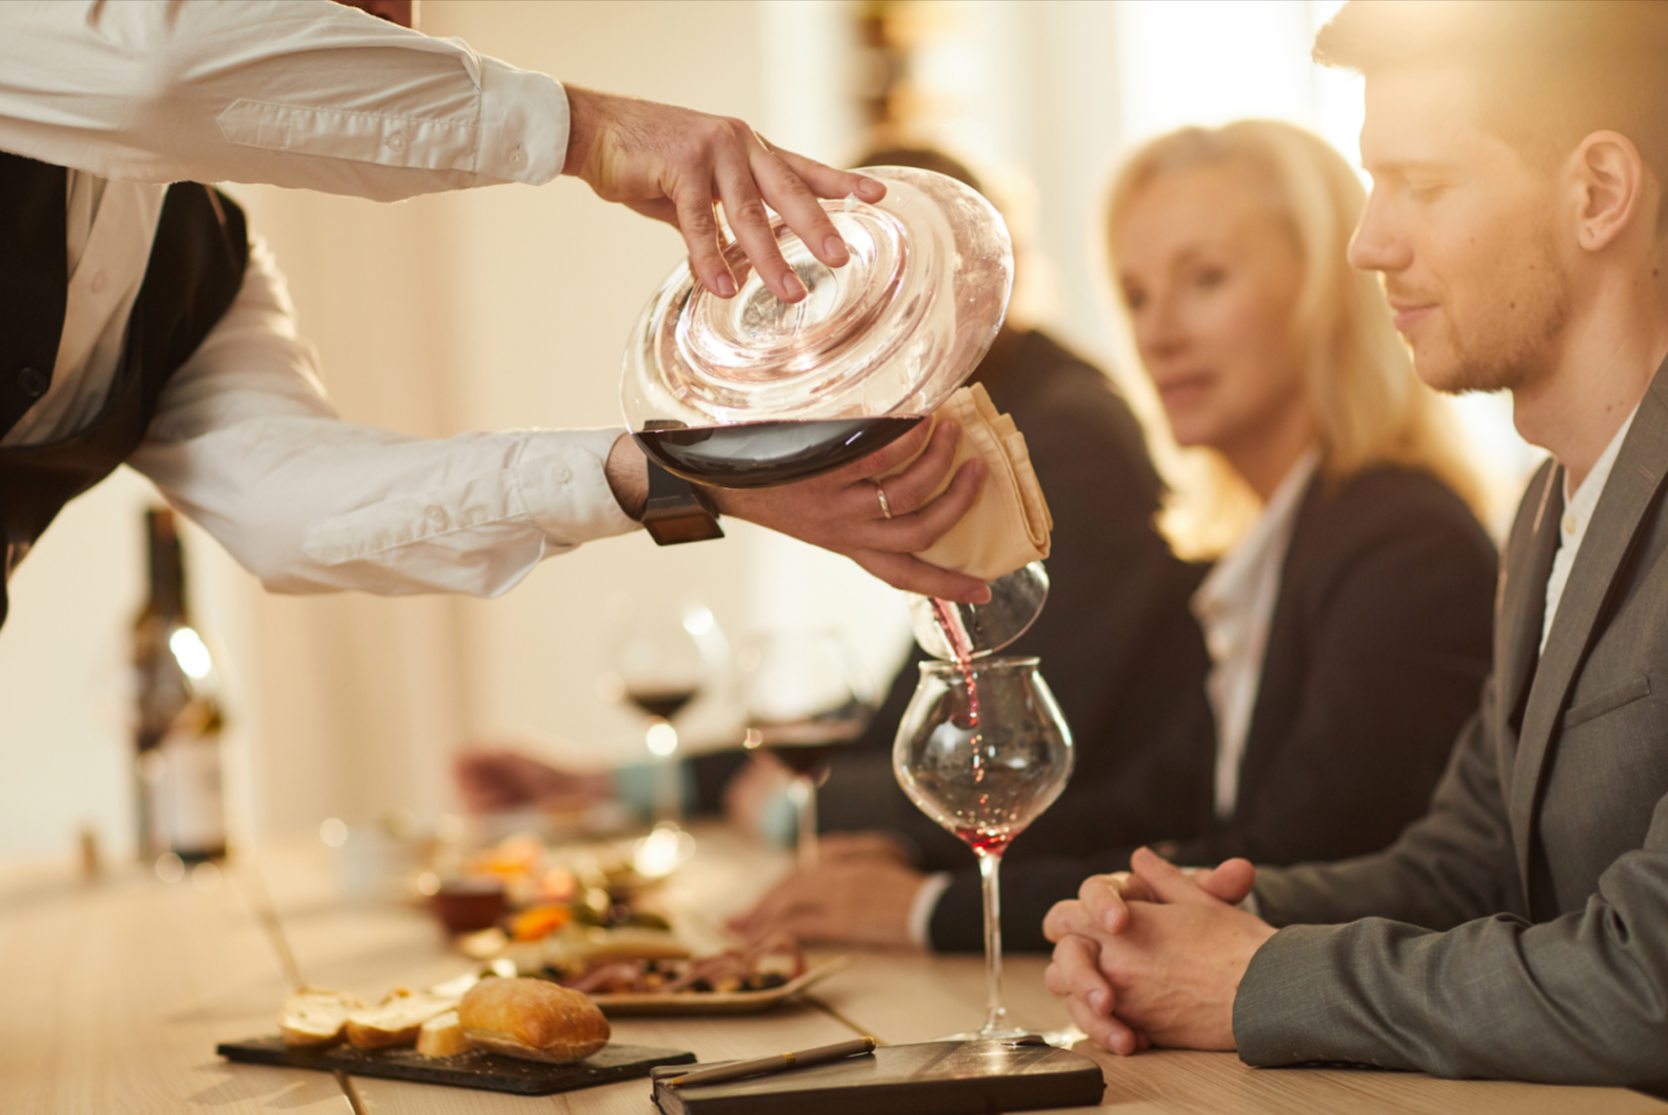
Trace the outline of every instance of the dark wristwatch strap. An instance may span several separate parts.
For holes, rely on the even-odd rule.
[[[648,483],[647,499],[641,521],[647,531],[657,544],[664,546],[724,537],[717,510],[710,497],[698,486],[665,470],[652,457],[646,459]]]

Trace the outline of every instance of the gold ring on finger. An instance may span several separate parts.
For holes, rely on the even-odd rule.
[[[873,480],[883,518],[889,520],[893,517],[888,498],[885,492],[882,482],[878,480]]]

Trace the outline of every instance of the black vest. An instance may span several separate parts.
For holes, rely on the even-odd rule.
[[[241,285],[248,253],[246,223],[241,209],[223,194],[197,183],[176,183],[168,190],[143,282],[129,320],[124,355],[103,406],[92,421],[74,434],[57,442],[0,449],[0,563],[10,544],[29,545],[39,538],[63,505],[107,476],[141,444],[165,385],[230,307]],[[66,169],[0,151],[0,247],[0,437],[48,390],[63,329],[67,302]],[[4,569],[0,567],[0,625],[7,611]]]

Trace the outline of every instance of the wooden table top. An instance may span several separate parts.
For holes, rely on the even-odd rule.
[[[276,846],[225,869],[168,885],[134,867],[84,882],[69,863],[0,866],[0,1075],[0,1112],[214,1112],[220,1115],[281,1111],[301,1115],[561,1112],[576,1115],[648,1115],[647,1083],[635,1080],[541,1099],[223,1062],[213,1053],[216,1043],[274,1032],[276,1012],[288,990],[305,982],[377,995],[396,985],[427,986],[473,967],[447,948],[431,919],[414,909],[343,901],[328,850],[314,843]],[[1081,1045],[1102,1066],[1108,1089],[1098,1110],[1125,1115],[1372,1113],[1478,1113],[1524,1115],[1668,1115],[1668,1104],[1627,1090],[1439,1080],[1417,1074],[1321,1069],[1251,1070],[1231,1054],[1160,1051],[1122,1059]],[[849,967],[816,988],[808,1000],[761,1015],[684,1019],[622,1018],[613,1022],[616,1041],[692,1051],[706,1061],[826,1044],[864,1032],[890,1043],[924,1041],[983,1021],[984,976],[981,959],[856,950]],[[672,899],[704,907],[715,920],[748,901],[787,861],[717,834],[673,883]],[[1064,1029],[1067,1015],[1042,987],[1043,957],[1017,956],[1006,961],[1005,998],[1015,1022],[1038,1029]]]

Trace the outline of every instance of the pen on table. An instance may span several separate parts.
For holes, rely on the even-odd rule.
[[[667,1081],[669,1086],[683,1086],[711,1084],[784,1071],[795,1068],[826,1063],[873,1052],[877,1044],[873,1037],[864,1037],[806,1050],[786,1053],[697,1070],[680,1075]]]

